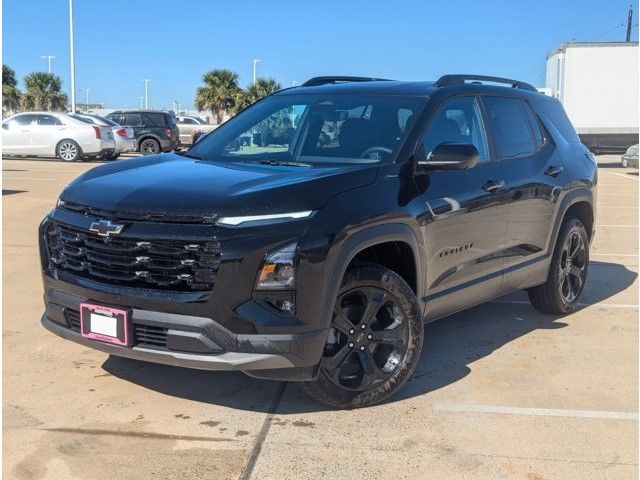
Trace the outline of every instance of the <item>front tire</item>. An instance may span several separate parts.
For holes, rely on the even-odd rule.
[[[416,295],[406,282],[396,273],[379,265],[366,263],[348,270],[341,285],[334,309],[331,327],[321,360],[317,379],[299,384],[314,399],[328,406],[340,408],[352,408],[368,406],[384,401],[400,389],[410,377],[418,363],[423,344],[424,328],[419,312]]]
[[[56,149],[56,153],[57,157],[66,162],[73,162],[77,161],[82,158],[82,152],[78,144],[72,140],[66,139],[61,141],[58,145]]]
[[[528,289],[527,291],[531,304],[538,310],[543,313],[562,315],[570,313],[577,309],[584,290],[589,264],[589,239],[585,228],[582,222],[575,218],[569,218],[562,226],[555,247],[547,280],[544,284]]]

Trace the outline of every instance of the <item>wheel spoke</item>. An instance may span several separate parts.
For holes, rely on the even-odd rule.
[[[378,343],[395,345],[404,343],[404,331],[403,326],[404,325],[400,324],[391,329],[377,330],[371,332],[372,337],[371,341],[374,343]]]
[[[387,296],[385,293],[378,290],[367,290],[365,293],[367,303],[363,312],[361,320],[363,324],[368,324],[375,318],[384,302]]]
[[[358,351],[358,356],[362,369],[363,374],[362,378],[361,387],[366,388],[372,386],[374,382],[379,375],[380,371],[375,362],[371,353],[367,348],[363,351]]]
[[[342,310],[336,308],[335,315],[333,321],[333,326],[344,334],[348,335],[350,330],[353,329],[353,325],[349,319],[346,316]]]
[[[569,258],[572,260],[577,255],[581,248],[582,244],[582,238],[577,234],[573,234],[570,240],[569,253]]]
[[[332,356],[323,358],[323,365],[328,371],[332,372],[335,370],[339,371],[342,366],[344,362],[352,351],[346,344],[341,348]]]
[[[583,268],[581,268],[575,265],[571,265],[569,269],[569,274],[574,277],[580,280],[582,279],[583,272]]]

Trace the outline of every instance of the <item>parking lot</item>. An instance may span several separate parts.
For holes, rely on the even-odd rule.
[[[3,160],[3,380],[4,476],[19,479],[228,479],[404,478],[543,479],[638,479],[638,170],[619,168],[619,155],[600,156],[598,215],[583,309],[563,318],[542,315],[530,307],[524,293],[511,295],[426,326],[425,349],[415,375],[396,397],[381,405],[354,411],[332,411],[308,399],[294,384],[255,380],[238,373],[212,373],[148,364],[116,358],[55,337],[39,325],[43,307],[36,233],[39,221],[51,209],[64,184],[96,164],[33,160]]]

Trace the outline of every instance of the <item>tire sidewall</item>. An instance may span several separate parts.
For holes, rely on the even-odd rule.
[[[419,316],[415,294],[402,278],[393,272],[377,265],[363,265],[347,272],[338,293],[338,297],[348,291],[363,287],[373,287],[378,288],[394,296],[409,326],[407,349],[403,358],[390,377],[383,382],[368,390],[357,392],[341,388],[332,382],[321,367],[315,384],[327,396],[331,399],[331,403],[342,408],[355,408],[381,402],[403,386],[413,373],[418,363],[422,349],[424,334],[424,326],[422,320]],[[381,280],[375,281],[375,277]]]
[[[549,277],[553,279],[558,298],[558,305],[564,313],[569,313],[574,311],[578,308],[585,287],[588,274],[589,264],[589,239],[584,225],[577,219],[571,217],[563,226],[557,242],[553,257],[552,265]],[[573,302],[569,303],[566,302],[560,290],[561,287],[559,278],[562,250],[568,236],[574,233],[578,233],[581,237],[585,245],[585,270],[584,277],[580,291]]]
[[[62,161],[67,162],[74,162],[80,160],[82,157],[82,152],[78,143],[70,139],[66,139],[59,142],[56,149],[56,154]],[[63,158],[60,154],[60,148],[65,144],[72,144],[76,149],[76,156],[71,159],[67,159]]]

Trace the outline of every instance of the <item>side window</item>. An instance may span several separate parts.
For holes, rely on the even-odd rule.
[[[527,117],[523,102],[519,99],[503,97],[493,97],[487,96],[482,98],[494,133],[498,159],[508,159],[531,155],[537,150],[534,138]]]
[[[447,102],[444,107],[440,109],[431,123],[423,144],[424,152],[427,157],[440,143],[457,143],[474,145],[479,153],[479,161],[484,162],[488,161],[486,137],[481,115],[475,97],[461,97]]]
[[[48,126],[53,125],[63,125],[61,121],[57,118],[53,116],[49,115],[37,115],[37,124],[40,125],[46,125]]]
[[[192,119],[188,118],[184,118],[181,123],[186,124],[196,124],[196,122]]]
[[[162,114],[154,113],[142,113],[142,124],[148,127],[155,126],[159,126],[164,127],[165,125],[164,118]]]
[[[140,126],[143,124],[142,121],[140,114],[124,114],[123,117],[123,123],[121,124],[128,126]]]
[[[34,115],[29,114],[25,115],[21,115],[14,117],[10,119],[5,122],[6,127],[27,126],[31,124],[34,118]]]
[[[525,103],[523,103],[523,107],[528,118],[530,123],[534,139],[535,144],[537,149],[541,148],[545,142],[545,137],[541,127],[540,122],[529,106]]]

